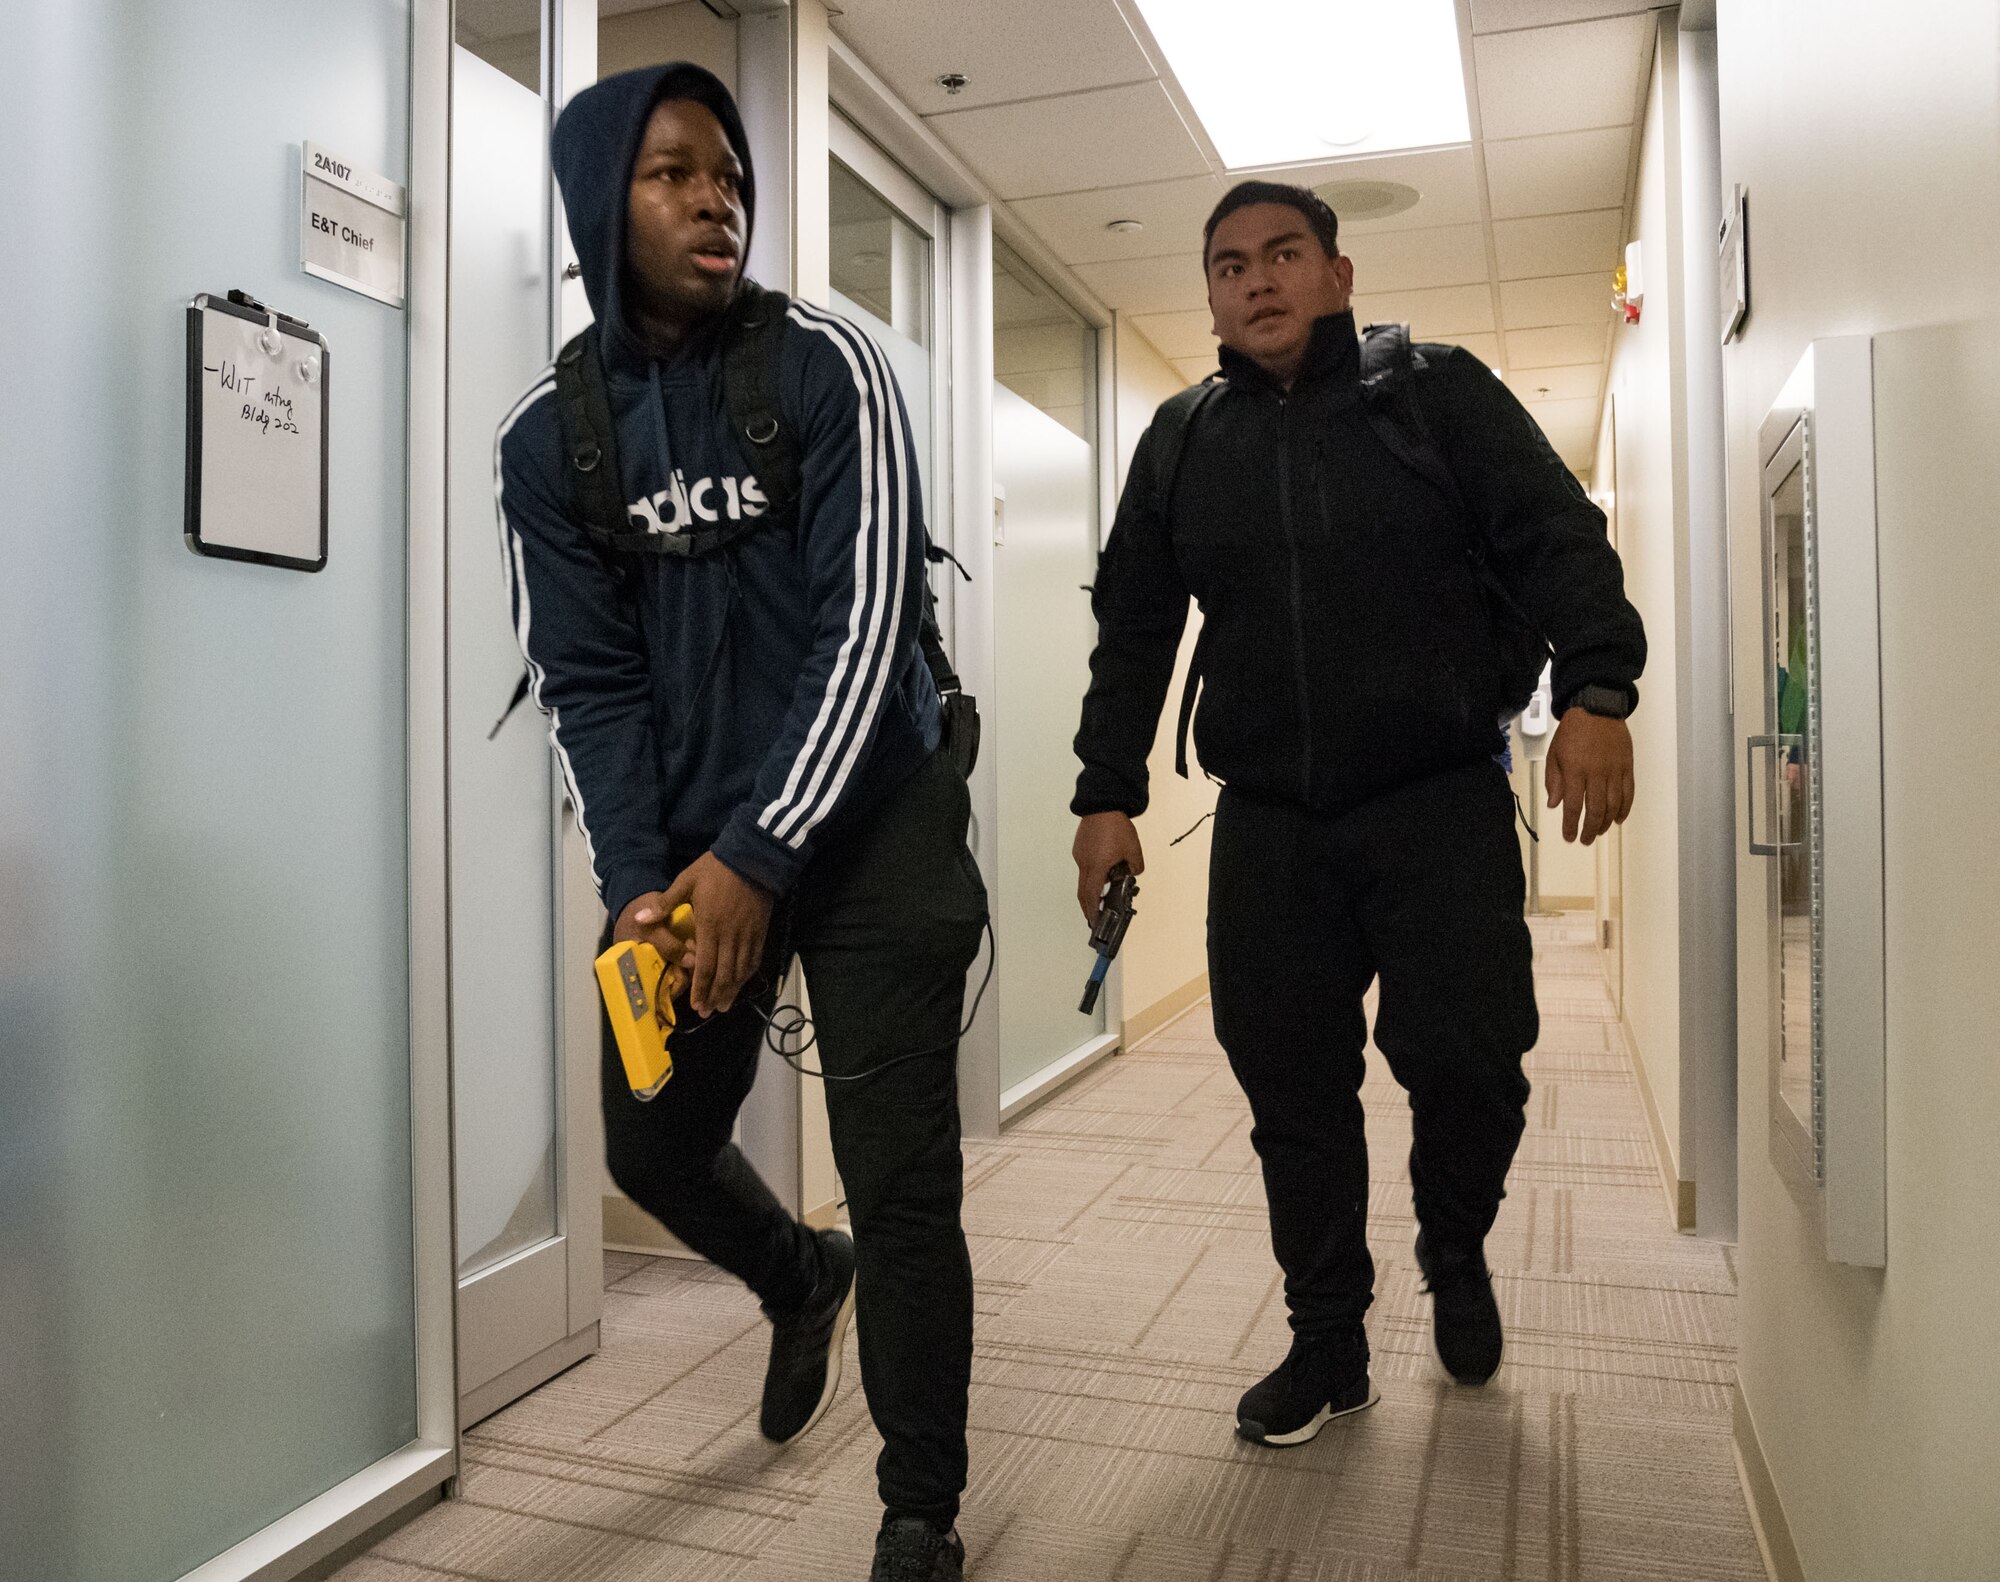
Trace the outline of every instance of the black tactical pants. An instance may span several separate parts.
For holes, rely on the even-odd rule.
[[[1368,1163],[1360,1089],[1367,1033],[1362,997],[1377,976],[1381,985],[1375,1040],[1410,1099],[1414,1137],[1409,1161],[1417,1219],[1434,1243],[1477,1246],[1493,1223],[1522,1130],[1528,1091],[1521,1060],[1539,1033],[1512,794],[1498,765],[1480,764],[1408,786],[1334,819],[1225,790],[1219,802],[1211,860],[1209,951],[1215,1029],[1254,1112],[1252,1139],[1263,1168],[1275,1247],[1295,1331],[1320,1335],[1358,1324],[1372,1299],[1374,1269],[1367,1243]]]
[[[965,842],[969,816],[967,786],[941,753],[812,862],[789,904],[789,940],[803,964],[819,1041],[806,1060],[834,1074],[859,1072],[907,1051],[943,1047],[865,1080],[826,1085],[832,1143],[857,1249],[857,1322],[863,1388],[884,1445],[877,1465],[882,1501],[893,1511],[951,1521],[967,1478],[966,1419],[972,1344],[973,1286],[960,1217],[962,1182],[955,1043],[962,1015],[967,970],[977,954],[987,916],[987,896]],[[608,1163],[617,1185],[691,1249],[740,1277],[774,1314],[806,1302],[817,1270],[813,1236],[782,1207],[729,1138],[764,1051],[766,1023],[741,999],[732,1013],[676,1032],[674,1075],[650,1104],[633,1099],[614,1048],[607,1044],[603,1083]]]

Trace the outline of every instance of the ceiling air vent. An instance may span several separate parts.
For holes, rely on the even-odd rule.
[[[1419,204],[1421,195],[1416,189],[1400,183],[1377,180],[1356,179],[1325,183],[1314,189],[1332,208],[1342,222],[1359,223],[1383,219],[1406,212]]]

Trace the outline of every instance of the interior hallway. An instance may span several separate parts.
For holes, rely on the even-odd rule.
[[[1371,1222],[1379,1292],[1369,1323],[1381,1402],[1296,1451],[1266,1451],[1233,1438],[1233,1404],[1288,1342],[1246,1112],[1201,1005],[1124,1057],[1106,1062],[997,1141],[967,1143],[967,1222],[979,1284],[980,1322],[972,1401],[972,1478],[961,1527],[977,1582],[1470,1582],[1475,1579],[1763,1579],[1764,1573],[1732,1463],[1729,1424],[1735,1295],[1727,1249],[1672,1231],[1639,1093],[1619,1051],[1587,915],[1535,922],[1545,1033],[1528,1066],[1535,1088],[1510,1197],[1488,1246],[1510,1344],[1502,1373],[1477,1393],[1449,1386],[1433,1356],[1411,1245],[1405,1100],[1373,1055],[1366,1097],[1375,1177]],[[760,1441],[753,1421],[768,1332],[748,1294],[706,1265],[609,1253],[603,1352],[466,1435],[463,1498],[431,1511],[337,1574],[342,1582],[452,1578],[515,1582],[761,1581],[862,1576],[879,1516],[871,1473],[876,1443],[859,1390],[852,1336],[840,1397],[821,1426],[789,1452]]]

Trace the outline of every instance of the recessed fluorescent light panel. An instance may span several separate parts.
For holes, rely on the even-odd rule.
[[[1469,122],[1454,0],[1133,0],[1226,166],[1231,170],[1303,163],[1468,142]]]

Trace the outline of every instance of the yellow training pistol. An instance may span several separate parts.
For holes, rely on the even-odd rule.
[[[665,962],[655,947],[641,940],[616,943],[597,958],[595,966],[600,988],[632,1092],[640,1101],[654,1099],[672,1075],[673,1065],[668,1045],[675,1023],[674,1000],[683,987],[684,976],[678,960]],[[695,937],[692,908],[682,904],[669,919],[669,930],[685,942]]]

